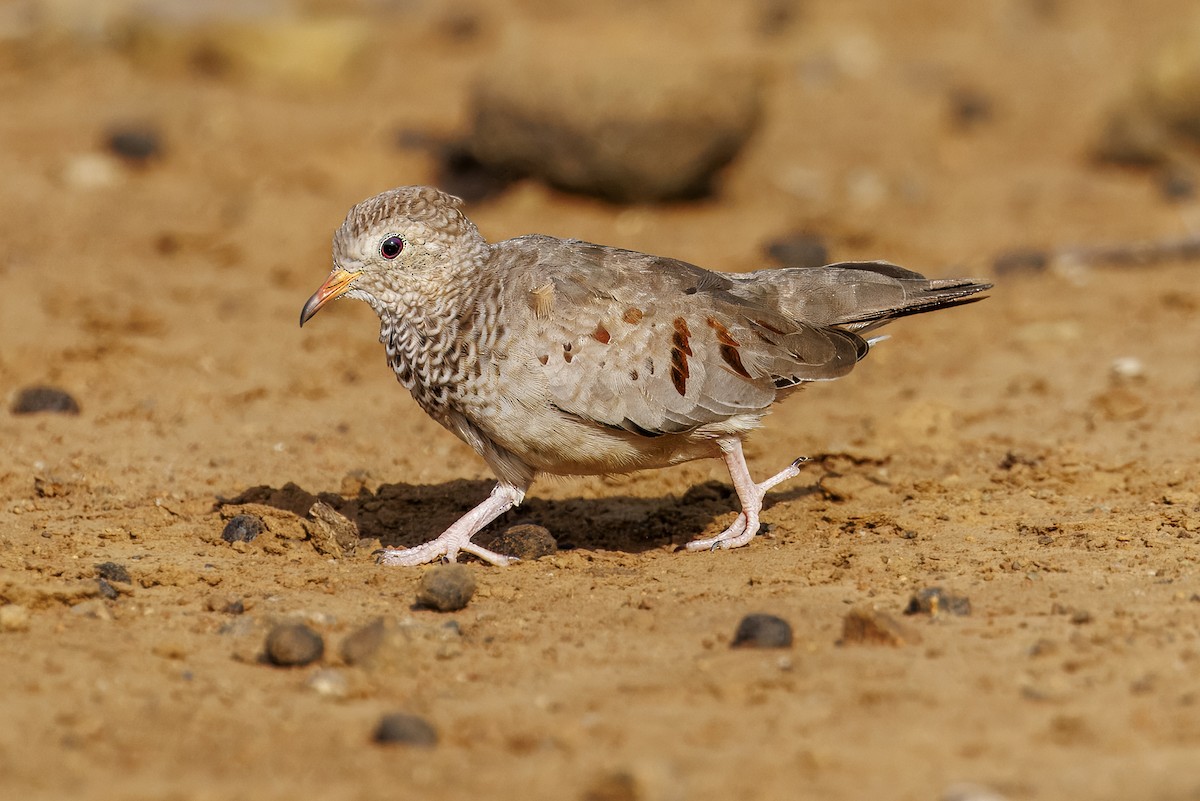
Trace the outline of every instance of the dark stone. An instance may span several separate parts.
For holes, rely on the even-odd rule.
[[[1181,167],[1172,165],[1163,170],[1159,178],[1159,187],[1161,192],[1166,199],[1172,201],[1191,200],[1196,194],[1196,181],[1194,175],[1189,171]]]
[[[960,129],[971,129],[991,120],[993,116],[993,104],[991,98],[976,89],[961,87],[951,91],[949,98],[950,113],[953,124]]]
[[[524,523],[511,526],[488,540],[486,547],[499,553],[523,560],[532,560],[558,553],[558,544],[549,530],[539,525]]]
[[[433,567],[422,575],[416,594],[416,606],[443,612],[462,610],[468,603],[475,592],[476,586],[472,571],[467,566],[459,564],[448,564]]]
[[[239,514],[230,519],[224,528],[222,534],[222,539],[229,543],[238,542],[249,542],[256,538],[263,531],[264,527],[262,520],[256,516],[244,514]]]
[[[780,265],[787,267],[801,267],[806,268],[819,267],[829,263],[828,249],[818,235],[806,232],[798,232],[772,240],[766,247],[767,254]]]
[[[11,413],[16,414],[28,414],[42,412],[60,413],[76,415],[80,413],[80,407],[74,398],[65,391],[58,388],[46,386],[34,386],[25,388],[19,391],[11,406]]]
[[[1019,249],[1005,252],[995,258],[992,268],[994,275],[1001,276],[1022,273],[1027,273],[1031,274],[1044,272],[1050,263],[1050,256],[1046,251],[1027,249]]]
[[[307,665],[321,658],[324,652],[324,643],[322,637],[306,625],[297,623],[276,625],[268,634],[265,645],[265,654],[268,661],[277,666],[290,667]]]
[[[127,570],[123,565],[113,562],[105,562],[95,565],[96,573],[99,578],[112,582],[119,582],[127,584],[131,584],[131,578]]]
[[[747,615],[740,621],[731,646],[737,648],[786,648],[792,646],[793,636],[790,624],[781,618],[768,614],[755,613]]]
[[[904,611],[906,615],[924,614],[934,616],[943,612],[960,616],[965,616],[971,614],[971,604],[967,597],[954,595],[947,593],[940,587],[930,587],[922,589],[913,595]]]
[[[128,163],[139,166],[143,165],[162,154],[161,134],[152,128],[131,126],[114,128],[108,134],[106,145],[111,152]]]
[[[435,747],[438,741],[437,732],[431,724],[421,717],[404,713],[392,713],[382,716],[373,734],[373,741],[380,744],[394,744],[424,747]]]
[[[119,592],[109,581],[100,577],[97,581],[99,593],[100,596],[108,600],[116,600],[119,596]]]

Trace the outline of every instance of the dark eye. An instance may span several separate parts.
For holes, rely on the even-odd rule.
[[[380,249],[380,254],[386,259],[391,260],[396,258],[402,251],[405,243],[402,237],[393,235],[384,240],[381,244]]]

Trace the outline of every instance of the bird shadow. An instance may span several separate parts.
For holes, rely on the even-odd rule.
[[[667,546],[680,546],[706,532],[715,519],[731,515],[741,508],[731,486],[718,481],[706,481],[679,495],[651,498],[622,495],[560,499],[528,498],[521,506],[502,515],[475,538],[485,548],[490,539],[514,524],[533,523],[550,530],[560,550],[578,548],[636,553]],[[356,526],[361,540],[377,539],[383,547],[413,547],[433,538],[488,495],[495,482],[475,480],[456,480],[440,484],[383,484],[372,490],[362,486],[353,497],[331,492],[314,493],[290,482],[278,488],[263,485],[251,487],[231,498],[217,498],[216,508],[260,504],[303,519],[318,500],[332,507]],[[770,493],[765,506],[824,493],[819,481],[810,485],[801,484]]]

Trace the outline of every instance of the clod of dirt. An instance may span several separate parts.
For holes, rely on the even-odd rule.
[[[639,801],[642,795],[635,777],[631,773],[623,771],[615,771],[596,778],[583,796],[584,801]]]
[[[791,647],[793,640],[792,628],[788,622],[774,615],[760,613],[748,614],[740,621],[731,646],[737,648],[784,648]]]
[[[95,565],[96,574],[99,579],[105,580],[111,582],[118,582],[127,584],[131,584],[131,578],[127,570],[123,565],[113,562],[103,562]]]
[[[265,654],[268,661],[277,666],[290,667],[307,665],[321,658],[324,652],[324,642],[321,636],[306,625],[297,623],[276,625],[268,634],[265,644]]]
[[[459,564],[450,564],[433,567],[422,575],[416,594],[416,606],[443,612],[460,610],[468,604],[476,589],[476,584],[472,571],[467,566]]]
[[[857,609],[847,613],[843,620],[842,644],[861,644],[898,646],[921,642],[919,634],[886,613],[880,611]]]
[[[244,514],[239,514],[230,519],[222,531],[222,539],[229,543],[242,542],[249,542],[256,538],[263,531],[264,527],[262,520],[255,516]]]
[[[233,595],[213,595],[206,599],[205,604],[206,610],[216,612],[232,615],[240,615],[244,613],[246,608],[244,600],[240,597]]]
[[[382,716],[373,734],[373,741],[380,744],[396,744],[423,747],[434,747],[438,741],[438,735],[433,726],[421,717],[404,713],[393,713]]]
[[[549,530],[542,526],[534,524],[518,524],[509,527],[482,544],[494,551],[523,560],[533,560],[546,556],[556,554],[558,550],[558,543]]]
[[[10,410],[13,414],[27,414],[45,412],[76,415],[80,413],[80,408],[76,400],[67,392],[58,388],[46,386],[35,386],[25,388],[19,391],[13,401]]]
[[[142,166],[161,154],[163,150],[160,132],[152,128],[129,126],[113,128],[109,133],[106,142],[107,149],[127,163],[136,166]]]
[[[767,244],[766,249],[768,256],[781,266],[810,268],[823,266],[828,263],[829,255],[828,250],[819,235],[806,232],[797,232],[773,240]]]
[[[368,661],[379,649],[385,639],[385,618],[378,618],[348,635],[341,643],[340,652],[343,661],[350,665],[359,665]]]
[[[936,617],[940,613],[947,613],[960,616],[971,615],[971,605],[969,599],[965,596],[954,595],[947,593],[940,587],[930,587],[922,589],[913,595],[904,611],[906,615],[924,614]]]
[[[331,506],[318,500],[309,510],[310,520],[305,521],[305,528],[315,550],[324,555],[336,558],[353,555],[357,549],[360,536],[358,528],[354,523]]]
[[[28,608],[18,604],[7,604],[0,607],[0,632],[16,632],[28,630],[30,617]]]

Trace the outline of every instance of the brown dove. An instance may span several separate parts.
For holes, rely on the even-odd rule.
[[[733,525],[715,536],[688,543],[690,551],[745,546],[756,534],[765,491],[799,473],[798,460],[764,481],[754,482],[743,457],[742,439],[759,426],[772,405],[810,382],[840,378],[868,353],[874,341],[863,336],[897,318],[970,302],[991,285],[968,279],[933,280],[886,262],[848,262],[817,268],[783,268],[740,274],[712,272],[678,260],[573,240],[531,234],[490,245],[460,210],[463,201],[430,186],[392,189],[354,206],[333,238],[333,272],[302,308],[301,326],[335,297],[367,301],[379,316],[388,365],[429,415],[476,450],[500,480],[489,496],[435,539],[413,548],[382,550],[380,563],[414,566],[466,552],[499,566],[512,559],[472,543],[472,537],[502,513],[520,504],[538,474],[578,475],[623,473],[714,456],[725,461],[742,508]]]

